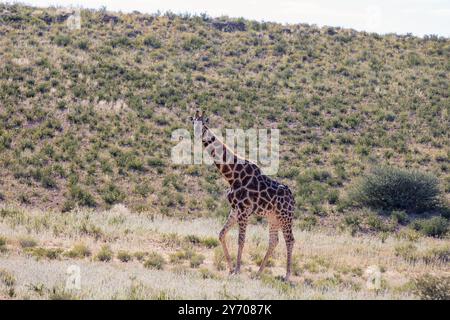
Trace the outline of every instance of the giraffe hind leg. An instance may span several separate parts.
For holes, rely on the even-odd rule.
[[[244,216],[238,220],[239,227],[238,244],[238,252],[237,256],[236,267],[233,273],[236,274],[240,273],[241,262],[242,260],[242,255],[245,242],[245,237],[247,225],[247,218]]]
[[[276,223],[276,222],[269,221],[269,244],[267,252],[260,266],[259,270],[257,274],[259,276],[263,271],[267,263],[278,243],[279,239],[278,237],[279,227]]]
[[[283,233],[286,245],[287,251],[287,259],[286,272],[285,281],[289,281],[292,265],[292,252],[295,240],[293,235],[292,228],[292,220],[291,220],[284,226],[283,227]]]
[[[220,232],[219,235],[219,239],[222,245],[223,250],[225,258],[226,258],[227,264],[230,271],[231,273],[233,270],[233,266],[231,258],[227,247],[226,240],[226,235],[230,228],[234,226],[234,225],[237,221],[237,216],[235,212],[231,211],[224,226]]]

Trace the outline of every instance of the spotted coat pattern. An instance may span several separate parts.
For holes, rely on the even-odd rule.
[[[292,193],[288,187],[274,180],[263,174],[257,165],[244,159],[238,157],[209,130],[204,117],[198,113],[192,120],[197,124],[201,123],[203,145],[212,157],[217,168],[229,184],[230,188],[227,193],[227,198],[232,208],[225,224],[219,235],[225,256],[231,273],[239,273],[240,269],[247,225],[249,216],[253,214],[267,218],[269,225],[269,244],[267,252],[260,266],[258,274],[263,271],[278,242],[279,229],[283,234],[287,249],[287,263],[285,280],[289,280],[291,269],[294,240],[292,229],[293,215],[295,203]],[[234,270],[226,242],[226,234],[237,223],[239,227],[237,264]]]

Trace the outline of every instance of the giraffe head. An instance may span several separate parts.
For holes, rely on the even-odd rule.
[[[198,110],[196,110],[196,112],[194,116],[189,118],[192,122],[197,122],[208,123],[209,119],[206,117],[204,112],[203,111],[201,112]]]
[[[208,123],[209,119],[206,117],[204,112],[199,113],[201,112],[198,110],[197,110],[194,116],[189,118],[193,123],[194,125],[194,129],[202,129],[203,126],[207,123]],[[201,126],[197,128],[196,127],[196,126]]]

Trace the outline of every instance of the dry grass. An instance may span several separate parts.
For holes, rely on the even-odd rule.
[[[285,260],[284,242],[280,242],[273,259],[273,264],[261,279],[252,279],[257,269],[257,256],[264,254],[267,244],[267,228],[263,223],[249,226],[244,256],[244,270],[240,276],[229,277],[226,270],[217,270],[215,260],[220,247],[213,249],[192,240],[216,237],[223,222],[213,218],[181,219],[163,217],[148,213],[133,213],[120,204],[109,210],[100,212],[83,210],[64,214],[1,206],[0,235],[8,240],[0,261],[0,268],[16,280],[13,285],[0,284],[0,297],[5,298],[41,298],[45,299],[64,298],[89,299],[175,299],[180,298],[195,299],[232,298],[251,299],[406,299],[415,298],[412,279],[424,274],[449,275],[448,259],[442,258],[442,252],[449,252],[448,240],[421,237],[406,241],[393,233],[383,240],[375,236],[363,236],[353,237],[347,233],[328,230],[303,231],[295,229],[296,240],[293,285],[282,283],[278,277],[284,274]],[[35,239],[41,249],[58,250],[62,253],[54,259],[30,255],[21,245],[21,239]],[[81,290],[64,290],[68,275],[67,268],[71,265],[78,265],[81,271]],[[367,288],[367,269],[376,265],[382,272],[381,288],[377,291]],[[166,262],[160,268],[145,268],[145,263],[156,253],[161,255]],[[95,258],[108,245],[111,257],[102,262]],[[237,234],[235,230],[230,233],[229,242],[232,252],[236,251]],[[84,251],[92,254],[69,254],[82,243]],[[201,255],[206,258],[198,264],[192,264],[193,257]],[[123,252],[130,256],[142,257],[123,262]],[[407,254],[414,255],[415,259],[409,259]],[[175,254],[183,257],[174,260]]]

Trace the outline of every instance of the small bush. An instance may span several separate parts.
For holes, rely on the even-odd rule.
[[[361,229],[361,221],[360,217],[354,214],[352,215],[346,216],[344,219],[344,225],[349,229],[351,234],[354,235]]]
[[[428,219],[417,220],[410,224],[414,230],[418,231],[427,236],[437,237],[437,238],[445,236],[448,230],[448,220],[440,216],[436,216]]]
[[[35,247],[31,248],[27,248],[26,253],[27,253],[33,256],[37,259],[47,258],[51,260],[58,259],[63,250],[59,248],[49,248],[49,249],[41,247]]]
[[[152,48],[157,49],[161,47],[161,41],[156,38],[155,36],[150,35],[146,37],[145,37],[143,41],[144,45]]]
[[[214,248],[218,246],[219,244],[219,240],[213,237],[208,237],[201,239],[201,244],[207,247],[208,248]]]
[[[376,208],[413,211],[419,213],[436,207],[439,203],[440,192],[437,178],[431,174],[389,167],[378,167],[360,181],[353,189],[350,193],[351,199],[356,203]]]
[[[208,269],[203,267],[199,269],[200,277],[201,275],[202,279],[216,279],[218,278],[213,272]]]
[[[158,253],[154,252],[153,252],[151,253],[150,253],[147,259],[144,264],[144,267],[148,268],[162,270],[166,262],[165,261],[164,257]]]
[[[55,44],[57,44],[59,46],[66,46],[71,43],[71,38],[69,36],[65,35],[57,35],[54,39]]]
[[[193,254],[190,259],[190,267],[194,268],[198,268],[204,261],[205,257],[203,255],[199,254]]]
[[[143,261],[145,257],[147,254],[147,253],[139,251],[140,252],[136,252],[135,251],[134,256],[138,261]]]
[[[20,246],[23,248],[31,248],[36,246],[37,245],[37,241],[34,239],[29,237],[26,237],[19,239]]]
[[[442,263],[446,264],[450,262],[450,245],[445,245],[447,246],[438,247],[430,249],[427,251],[422,255],[422,259],[425,263],[429,264],[436,263]]]
[[[132,256],[129,252],[125,251],[120,251],[117,253],[117,257],[120,261],[124,262],[128,262],[132,260]]]
[[[113,255],[113,253],[108,245],[104,245],[97,254],[96,257],[97,260],[100,261],[104,262],[108,262],[112,259]]]
[[[0,247],[2,247],[6,245],[6,238],[2,236],[0,236]]]
[[[391,217],[393,221],[399,224],[404,224],[408,222],[408,217],[405,211],[397,211],[395,210],[391,212]]]
[[[188,236],[184,236],[186,237],[184,238],[186,242],[196,245],[200,243],[201,241],[201,240],[198,236],[194,235],[186,235]]]
[[[125,195],[118,187],[113,184],[109,184],[102,192],[102,197],[105,202],[110,205],[123,201],[125,197]]]
[[[180,263],[186,259],[186,256],[184,251],[177,251],[177,252],[170,254],[170,262],[175,264],[179,264]]]
[[[70,193],[72,197],[79,205],[83,206],[94,207],[96,206],[96,202],[92,194],[88,191],[77,185],[72,185],[70,188]]]
[[[414,290],[417,295],[423,300],[450,300],[450,276],[435,276],[427,274],[414,280]]]
[[[87,257],[91,255],[91,251],[89,249],[85,244],[81,243],[77,244],[75,244],[72,249],[65,253],[66,256],[70,258],[82,258]]]
[[[400,245],[395,247],[395,255],[401,257],[405,260],[410,263],[414,263],[418,260],[419,256],[417,251],[417,247],[412,244],[408,243],[409,244]]]
[[[316,226],[318,222],[317,217],[309,215],[307,216],[301,217],[299,223],[298,222],[298,227],[303,231],[310,231]]]
[[[13,274],[12,275],[9,271],[2,269],[0,269],[0,279],[3,284],[8,287],[11,287],[15,285],[16,280]]]

